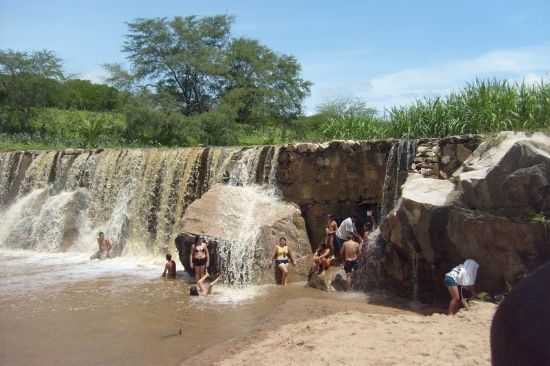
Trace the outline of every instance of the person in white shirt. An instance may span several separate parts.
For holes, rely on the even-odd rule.
[[[459,310],[460,306],[461,298],[459,290],[459,286],[465,288],[475,295],[475,291],[474,286],[476,281],[479,265],[475,260],[467,259],[464,263],[455,267],[444,276],[444,283],[450,294],[451,298],[448,309],[448,315],[454,315]]]
[[[356,216],[351,216],[342,221],[336,232],[334,244],[334,251],[335,255],[340,256],[341,250],[345,241],[347,241],[350,236],[355,239],[360,243],[362,239],[358,234],[356,226],[357,220]]]

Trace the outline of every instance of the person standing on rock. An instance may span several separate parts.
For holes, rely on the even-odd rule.
[[[338,225],[336,219],[334,215],[328,215],[327,225],[325,229],[325,242],[329,247],[332,252],[334,252],[334,244],[336,232],[338,229]]]
[[[464,263],[455,267],[444,276],[444,283],[450,294],[451,298],[448,309],[448,315],[453,315],[460,309],[461,297],[459,287],[465,288],[475,295],[475,291],[474,286],[476,281],[479,265],[475,260],[467,259]]]
[[[274,253],[272,259],[280,276],[280,284],[286,287],[288,279],[288,267],[289,261],[295,266],[295,261],[292,253],[289,248],[285,237],[281,237],[278,244],[275,245]]]
[[[338,255],[340,260],[341,258],[342,248],[344,243],[350,236],[360,242],[361,242],[361,238],[358,234],[356,226],[357,220],[358,219],[354,216],[347,218],[341,223],[336,232],[334,244],[334,252],[337,257]]]
[[[175,261],[172,260],[172,258],[171,254],[166,254],[166,262],[163,273],[162,273],[161,277],[176,279],[176,265]]]
[[[361,249],[361,245],[355,240],[353,235],[348,235],[348,240],[344,242],[343,246],[341,250],[341,255],[344,259],[344,268],[346,275],[347,286],[349,290],[351,287],[352,276],[353,272],[358,269],[358,260]]]
[[[207,269],[209,266],[209,253],[208,248],[204,239],[196,237],[195,242],[191,248],[190,260],[191,264],[191,268],[194,273],[195,281],[198,283],[201,278],[206,274]]]

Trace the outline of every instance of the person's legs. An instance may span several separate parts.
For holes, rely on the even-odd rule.
[[[278,265],[279,270],[281,273],[281,284],[284,286],[288,285],[287,284],[288,268],[288,264],[286,264],[282,263]]]
[[[451,298],[448,309],[448,315],[452,315],[456,313],[458,311],[460,304],[460,296],[459,291],[457,286],[447,286],[448,290],[450,294]]]

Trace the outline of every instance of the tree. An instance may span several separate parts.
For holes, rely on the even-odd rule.
[[[219,16],[199,18],[194,16],[184,17],[176,17],[171,20],[165,18],[141,19],[128,23],[129,30],[123,49],[131,65],[132,78],[143,83],[147,87],[152,87],[156,90],[170,92],[177,100],[184,115],[192,115],[208,111],[218,98],[222,89],[223,59],[223,53],[229,40],[230,28],[233,18],[224,15]],[[116,65],[110,65],[110,69],[117,69]],[[121,71],[118,75],[125,75]]]
[[[64,91],[61,82],[64,78],[62,62],[52,51],[46,50],[30,52],[19,52],[11,50],[0,50],[0,129],[6,132],[29,132],[33,108],[53,106],[62,99]]]
[[[243,38],[231,38],[232,16],[220,15],[209,17],[187,17],[140,19],[128,23],[129,30],[123,49],[130,64],[130,72],[117,64],[105,66],[112,76],[108,79],[112,85],[118,85],[135,93],[146,89],[153,93],[172,95],[183,115],[190,116],[222,110],[232,110],[238,124],[260,125],[272,122],[285,123],[301,114],[303,100],[309,93],[311,84],[300,77],[301,67],[294,57],[278,54],[254,40]]]
[[[311,83],[300,78],[301,67],[295,58],[287,55],[278,55],[255,40],[243,38],[237,38],[232,41],[226,53],[226,81],[223,99],[238,111],[238,123],[257,125],[271,121],[284,123],[294,119],[302,114],[302,101],[309,94]]]

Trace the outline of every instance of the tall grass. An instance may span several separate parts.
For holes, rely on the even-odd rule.
[[[385,117],[380,117],[369,108],[369,113],[365,113],[364,103],[352,100],[331,102],[329,108],[321,107],[316,118],[324,117],[317,134],[324,139],[358,139],[442,137],[452,135],[489,133],[507,130],[525,131],[544,130],[550,128],[550,85],[542,82],[532,85],[495,80],[477,80],[461,90],[445,97],[422,99],[410,105],[400,106],[391,108]],[[361,103],[360,109],[356,104]]]

